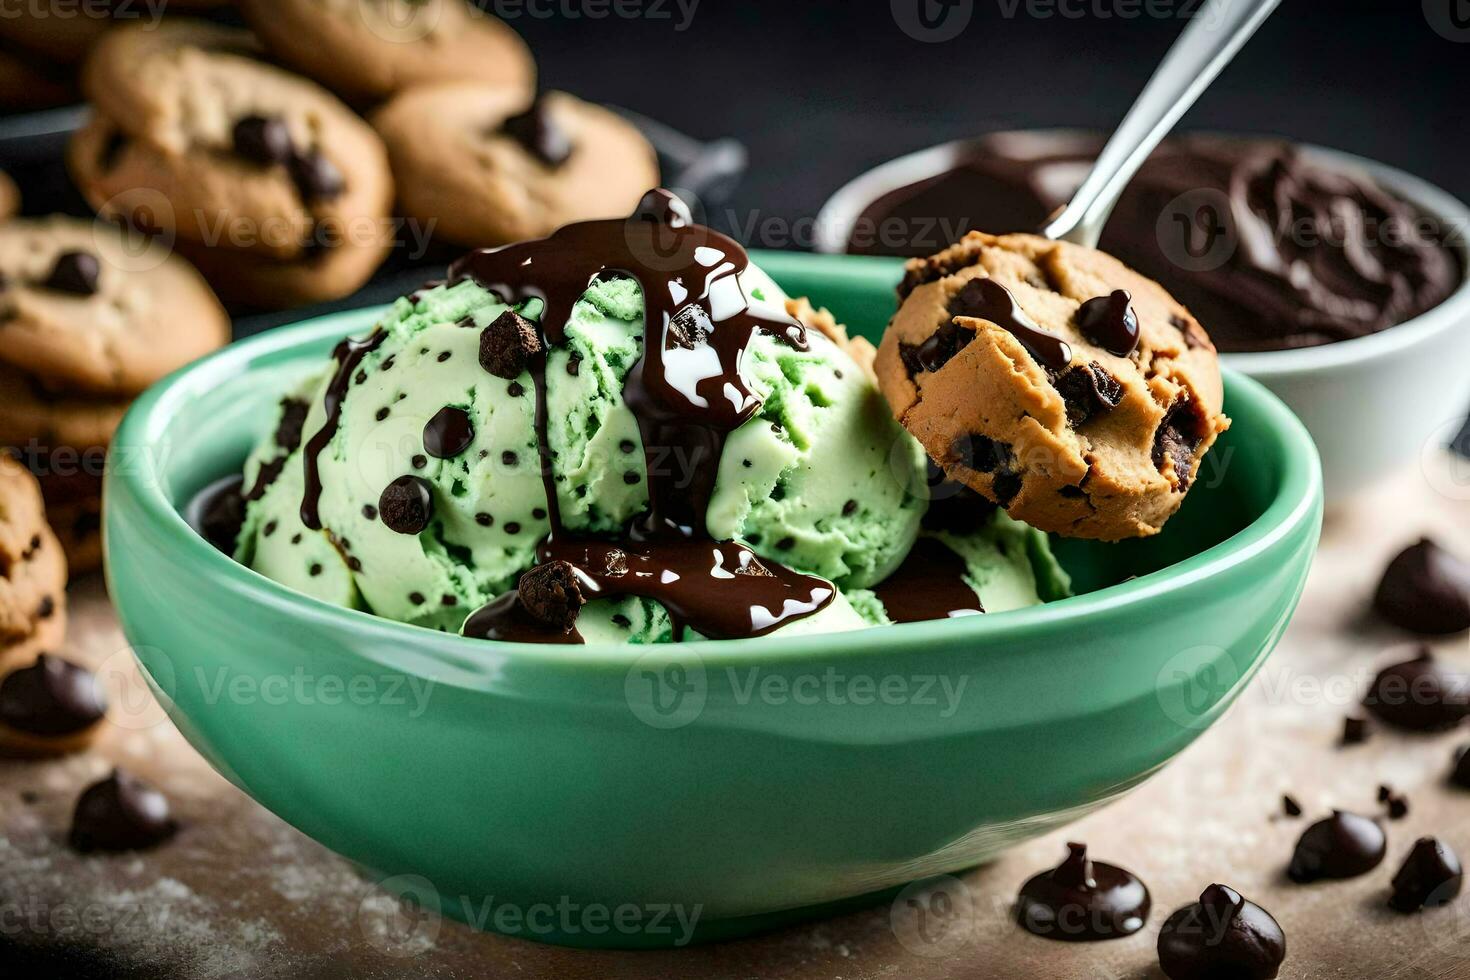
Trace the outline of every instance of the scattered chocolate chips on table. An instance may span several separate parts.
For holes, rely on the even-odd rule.
[[[1385,804],[1387,815],[1390,820],[1399,820],[1406,816],[1409,811],[1408,802],[1406,797],[1395,792],[1390,786],[1380,785],[1378,791],[1378,802]]]
[[[1448,635],[1470,629],[1470,564],[1444,549],[1432,540],[1424,538],[1400,552],[1387,565],[1373,600],[1374,608],[1388,621],[1409,631],[1424,634]]]
[[[171,838],[178,830],[167,799],[158,790],[117,768],[111,775],[87,788],[78,800],[69,839],[72,846],[79,851],[125,851],[151,848]]]
[[[105,714],[106,699],[96,678],[90,671],[55,656],[41,654],[31,666],[10,672],[0,683],[0,724],[28,735],[47,737],[59,737],[77,733],[99,722]]]
[[[1302,808],[1298,802],[1290,795],[1284,795],[1282,800],[1283,811],[1286,817],[1293,818],[1300,817],[1303,812]]]
[[[1434,837],[1425,837],[1418,840],[1392,881],[1393,890],[1388,905],[1396,911],[1408,913],[1449,904],[1460,894],[1463,883],[1463,870],[1457,855],[1446,844]]]
[[[1367,719],[1360,716],[1349,716],[1344,718],[1343,730],[1340,742],[1342,746],[1349,746],[1361,744],[1367,741],[1372,732],[1371,728]]]
[[[1470,789],[1470,744],[1457,749],[1455,763],[1450,776],[1450,783],[1464,789]]]
[[[1164,923],[1157,946],[1160,967],[1170,980],[1273,980],[1286,956],[1286,939],[1281,927],[1269,913],[1224,884],[1211,884],[1201,895],[1199,901],[1175,911]]]
[[[1152,901],[1146,886],[1131,872],[1113,865],[1090,860],[1084,843],[1068,843],[1069,855],[1058,867],[1035,875],[1022,886],[1016,907],[1018,923],[1029,932],[1050,939],[1074,942],[1100,941],[1124,937],[1139,931],[1147,921]]]
[[[1379,865],[1386,854],[1386,837],[1382,828],[1376,821],[1356,814],[1335,810],[1332,816],[1312,824],[1300,837],[1287,870],[1288,876],[1297,883],[1307,883],[1327,879],[1347,879],[1367,873]]]
[[[1394,727],[1410,731],[1433,732],[1448,731],[1458,726],[1470,712],[1470,674],[1448,668],[1426,648],[1421,648],[1416,657],[1387,667],[1376,676],[1363,702],[1365,707],[1381,720]]]

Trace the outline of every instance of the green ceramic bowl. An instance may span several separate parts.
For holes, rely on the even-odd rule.
[[[1180,513],[1157,538],[1118,545],[1059,541],[1058,552],[1083,594],[1033,610],[843,634],[645,648],[492,644],[439,634],[322,604],[278,586],[213,550],[183,522],[180,506],[208,483],[233,471],[270,421],[268,409],[291,379],[323,361],[335,339],[370,326],[374,310],[323,318],[244,341],[172,376],[137,401],[118,434],[106,487],[106,563],[112,596],[146,674],[182,732],[221,772],[270,810],[405,893],[482,927],[560,943],[620,946],[664,945],[736,934],[979,862],[1108,802],[1160,768],[1219,716],[1258,668],[1292,616],[1319,535],[1321,491],[1316,450],[1296,418],[1257,383],[1229,374],[1226,406],[1235,421]],[[768,254],[757,259],[792,292],[806,293],[873,337],[892,311],[893,264],[860,259]]]

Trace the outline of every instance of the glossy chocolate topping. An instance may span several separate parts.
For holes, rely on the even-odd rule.
[[[1458,727],[1470,712],[1470,674],[1453,668],[1440,661],[1426,646],[1414,658],[1388,666],[1376,675],[1364,699],[1364,706],[1383,722],[1400,729],[1427,732],[1447,731]]]
[[[1333,815],[1309,826],[1299,839],[1288,869],[1289,878],[1299,883],[1307,883],[1324,879],[1346,879],[1364,874],[1381,864],[1386,852],[1386,837],[1381,826],[1374,820],[1344,811],[1334,811]]]
[[[79,851],[123,851],[145,849],[161,843],[174,835],[179,827],[172,816],[168,800],[154,788],[121,770],[114,770],[112,775],[90,786],[80,797],[75,810],[70,837],[71,845]]]
[[[1374,606],[1383,617],[1404,629],[1423,634],[1454,634],[1470,628],[1470,564],[1428,539],[1421,539],[1398,554],[1387,565],[1374,597]]]
[[[1022,310],[1009,290],[999,282],[987,277],[977,277],[966,282],[951,302],[949,310],[956,315],[983,319],[1002,327],[1016,337],[1041,364],[1055,371],[1060,371],[1068,366],[1072,357],[1071,347],[1061,338],[1041,328]]]
[[[692,223],[687,209],[672,193],[651,191],[630,219],[584,222],[566,226],[544,239],[471,253],[451,266],[450,281],[474,280],[511,305],[541,300],[538,328],[544,343],[530,343],[521,324],[507,320],[500,329],[510,340],[487,336],[481,363],[498,371],[510,343],[531,372],[536,391],[536,432],[551,531],[538,550],[541,563],[567,562],[587,598],[635,595],[661,602],[673,618],[676,638],[688,627],[714,639],[758,636],[823,609],[836,595],[832,584],[759,559],[742,544],[712,540],[704,524],[727,434],[758,413],[761,403],[739,370],[744,352],[757,331],[770,334],[799,349],[806,348],[805,331],[797,321],[751,310],[737,277],[749,263],[744,250],[731,238]],[[624,399],[639,424],[649,477],[649,506],[615,542],[572,535],[561,524],[547,431],[546,348],[566,345],[565,326],[575,304],[596,277],[625,275],[639,282],[645,303],[644,353],[625,380]],[[535,642],[575,642],[576,631],[538,616],[535,603],[516,611],[503,597],[467,621],[467,634]],[[676,457],[695,461],[692,479],[677,478],[657,464],[656,453],[672,449]]]
[[[1446,905],[1458,898],[1463,886],[1463,869],[1457,855],[1448,845],[1434,837],[1424,837],[1417,841],[1405,861],[1392,880],[1392,893],[1388,903],[1391,908],[1404,913],[1412,913],[1427,907],[1432,908]]]
[[[1180,908],[1167,919],[1162,928],[1157,945],[1160,966],[1168,980],[1269,980],[1277,976],[1286,954],[1286,938],[1280,926],[1268,912],[1226,885],[1212,884],[1202,893],[1198,902]]]
[[[1146,162],[1125,191],[1101,238],[1100,248],[1163,284],[1200,319],[1221,351],[1269,350],[1310,346],[1367,335],[1408,320],[1444,301],[1463,281],[1462,261],[1447,243],[1451,231],[1358,172],[1307,159],[1287,142],[1186,137],[1166,141]],[[848,251],[908,255],[931,255],[972,228],[993,233],[1036,230],[1077,188],[1102,144],[1095,138],[1053,134],[1004,133],[979,140],[963,161],[946,173],[894,191],[871,203],[857,222]]]
[[[965,581],[966,563],[950,548],[934,538],[919,538],[902,564],[887,579],[873,588],[894,623],[907,623],[980,614],[985,611],[977,594]]]
[[[1107,296],[1097,297],[1083,302],[1077,312],[1076,319],[1078,330],[1090,341],[1118,357],[1127,357],[1136,349],[1140,338],[1139,324],[1131,303],[1132,298],[1128,290],[1115,290]]]
[[[1084,942],[1121,938],[1138,932],[1146,923],[1151,904],[1148,890],[1136,876],[1122,868],[1089,859],[1085,844],[1068,843],[1069,857],[1059,866],[1032,877],[1022,887],[1017,905],[1017,919],[1032,934],[1063,941]]]

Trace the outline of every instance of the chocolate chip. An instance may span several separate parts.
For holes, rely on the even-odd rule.
[[[292,157],[294,148],[289,128],[282,118],[251,115],[241,119],[234,125],[232,134],[235,154],[263,166],[286,163]]]
[[[305,400],[286,398],[280,402],[281,414],[274,436],[275,445],[288,453],[297,449],[301,444],[304,426],[310,407]]]
[[[844,504],[842,511],[842,516],[850,516],[856,512],[859,506],[857,500],[849,499]]]
[[[1446,667],[1425,647],[1415,658],[1387,667],[1376,676],[1363,702],[1364,706],[1378,718],[1391,726],[1405,730],[1427,732],[1448,731],[1458,726],[1470,712],[1470,675]]]
[[[1416,633],[1448,635],[1470,629],[1470,565],[1426,537],[1403,550],[1388,563],[1374,597],[1374,606],[1383,617],[1398,626]]]
[[[375,415],[375,419],[378,421],[384,421],[390,415],[390,408],[384,407],[378,410]]]
[[[940,324],[933,335],[919,345],[899,344],[900,357],[911,376],[919,373],[938,371],[974,339],[975,333],[971,327],[960,324],[952,318]]]
[[[1311,824],[1299,839],[1287,871],[1289,877],[1300,884],[1325,879],[1347,879],[1367,873],[1381,863],[1386,851],[1386,837],[1378,823],[1368,818],[1338,810],[1330,817]]]
[[[100,262],[96,256],[86,251],[71,250],[60,253],[56,258],[50,272],[41,285],[45,288],[55,291],[83,297],[94,295],[98,290],[101,271]]]
[[[293,153],[288,162],[288,169],[302,199],[309,204],[333,199],[341,195],[345,189],[345,180],[338,167],[315,149],[304,153]]]
[[[1168,980],[1274,980],[1286,955],[1285,936],[1276,920],[1265,910],[1244,898],[1232,888],[1217,883],[1209,886],[1201,895],[1199,901],[1177,910],[1164,923],[1156,946],[1160,965]]]
[[[319,563],[312,563],[308,569],[310,577],[316,577],[322,574],[323,570],[323,566]]]
[[[1284,795],[1282,799],[1283,811],[1287,817],[1294,818],[1301,816],[1303,812],[1302,807],[1294,798],[1289,795]]]
[[[583,358],[581,354],[574,351],[570,353],[566,365],[566,371],[569,376],[578,376],[580,372],[580,368]]]
[[[410,458],[410,463],[414,469],[422,469],[426,467],[427,463],[427,457],[421,454],[416,454]]]
[[[12,671],[0,683],[0,723],[18,731],[41,737],[60,737],[81,731],[101,721],[106,709],[105,698],[95,676],[84,668],[48,654],[40,654],[31,666]]]
[[[1197,323],[1186,319],[1176,314],[1171,314],[1169,318],[1170,324],[1182,333],[1187,347],[1193,349],[1213,349],[1211,342]]]
[[[1086,497],[1086,493],[1079,484],[1079,486],[1066,485],[1059,488],[1057,492],[1060,496],[1072,499],[1080,499]]]
[[[361,511],[364,518],[369,521],[373,521],[377,519],[378,512],[377,508],[371,504],[364,504]]]
[[[504,466],[511,467],[516,466],[518,462],[518,455],[513,451],[507,450],[502,452],[501,457],[501,461]]]
[[[627,454],[633,453],[636,448],[636,445],[632,440],[624,439],[619,442],[619,448],[622,453]]]
[[[955,440],[951,448],[951,452],[958,464],[974,471],[984,473],[993,473],[999,471],[1009,471],[1016,461],[1010,444],[998,442],[983,434],[976,433]]]
[[[518,382],[511,382],[507,389],[507,394],[513,398],[520,398],[524,393],[524,387]]]
[[[585,601],[576,570],[570,563],[563,561],[552,561],[535,566],[521,577],[518,587],[518,596],[522,605],[535,619],[562,632],[569,633],[574,629],[579,612]]]
[[[1124,391],[1122,384],[1096,361],[1088,365],[1072,367],[1054,381],[1054,386],[1064,400],[1068,422],[1073,426],[1080,425],[1093,416],[1113,409],[1121,402]]]
[[[278,521],[272,520],[266,523],[262,530],[262,535],[265,537],[273,536],[278,528]]]
[[[504,531],[510,535],[515,535],[519,533],[521,529],[521,525],[517,522],[507,522],[504,526]]]
[[[514,311],[507,309],[480,333],[479,362],[482,368],[492,375],[506,379],[514,379],[524,372],[533,358],[541,354],[544,350],[541,339],[534,324]]]
[[[1170,406],[1156,431],[1152,451],[1152,461],[1160,473],[1164,472],[1166,459],[1172,463],[1177,491],[1182,493],[1188,489],[1193,477],[1192,470],[1194,452],[1203,440],[1203,425],[1190,394],[1182,395]]]
[[[637,485],[641,480],[640,474],[635,471],[629,470],[624,472],[623,477],[624,483],[628,485]]]
[[[402,476],[390,483],[382,492],[379,502],[379,512],[385,525],[397,533],[411,535],[421,534],[428,526],[433,516],[433,498],[431,485],[420,477]]]
[[[795,545],[794,537],[786,536],[777,541],[775,546],[778,550],[787,551],[792,549]]]
[[[1018,923],[1029,932],[1050,939],[1078,942],[1116,939],[1136,933],[1146,923],[1151,904],[1148,890],[1136,876],[1124,869],[1089,859],[1085,844],[1068,843],[1069,856],[1059,866],[1033,876],[1022,886],[1016,908]]]
[[[1454,759],[1454,764],[1450,776],[1450,782],[1462,789],[1470,789],[1470,744],[1459,748],[1456,752]]]
[[[441,605],[445,607],[456,607],[458,604],[458,600],[457,596],[450,594],[445,594],[441,596]]]
[[[150,848],[167,840],[177,832],[178,826],[172,817],[167,799],[155,789],[117,768],[109,777],[90,786],[79,798],[74,814],[69,840],[74,849],[84,852],[98,850],[115,852]]]
[[[667,330],[667,343],[686,350],[693,350],[706,344],[713,327],[703,309],[696,305],[689,305],[671,318]]]
[[[302,541],[302,536],[300,533],[296,533],[291,537],[290,542],[293,545],[299,545]]]
[[[1367,719],[1359,716],[1349,716],[1344,719],[1341,745],[1348,746],[1361,744],[1367,740],[1371,733],[1370,727]]]
[[[538,97],[525,112],[508,118],[502,123],[501,130],[522,145],[529,153],[548,166],[557,168],[566,161],[572,153],[573,146],[568,134],[555,122],[546,98]]]
[[[436,413],[424,427],[422,435],[424,446],[429,455],[442,459],[449,459],[459,455],[467,450],[475,438],[475,427],[468,413],[461,408],[446,406]]]
[[[1448,845],[1433,837],[1424,837],[1417,840],[1406,860],[1392,880],[1392,894],[1388,902],[1390,908],[1406,914],[1416,912],[1423,908],[1441,907],[1449,904],[1460,894],[1463,883],[1463,870],[1458,857]]]
[[[424,604],[426,598],[421,592],[412,592],[408,595],[408,599],[411,604],[416,606]]]
[[[56,608],[56,603],[54,597],[47,595],[42,598],[39,603],[36,612],[37,619],[45,620],[49,619],[54,615]]]
[[[630,619],[626,616],[622,614],[614,614],[611,618],[611,622],[618,627],[625,629],[630,629],[632,624]]]
[[[483,527],[489,527],[493,525],[493,516],[488,513],[480,512],[475,515],[476,523]]]
[[[1128,291],[1119,289],[1103,296],[1090,299],[1080,305],[1075,318],[1079,332],[1091,342],[1116,356],[1127,357],[1137,348],[1140,337],[1139,322]]]

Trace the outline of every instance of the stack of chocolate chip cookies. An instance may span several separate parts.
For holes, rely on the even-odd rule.
[[[131,399],[165,374],[223,345],[229,339],[229,321],[214,294],[193,267],[160,244],[108,223],[54,217],[0,222],[0,443],[41,481],[47,516],[75,571],[93,570],[100,562],[99,528],[101,484],[108,443]]]

